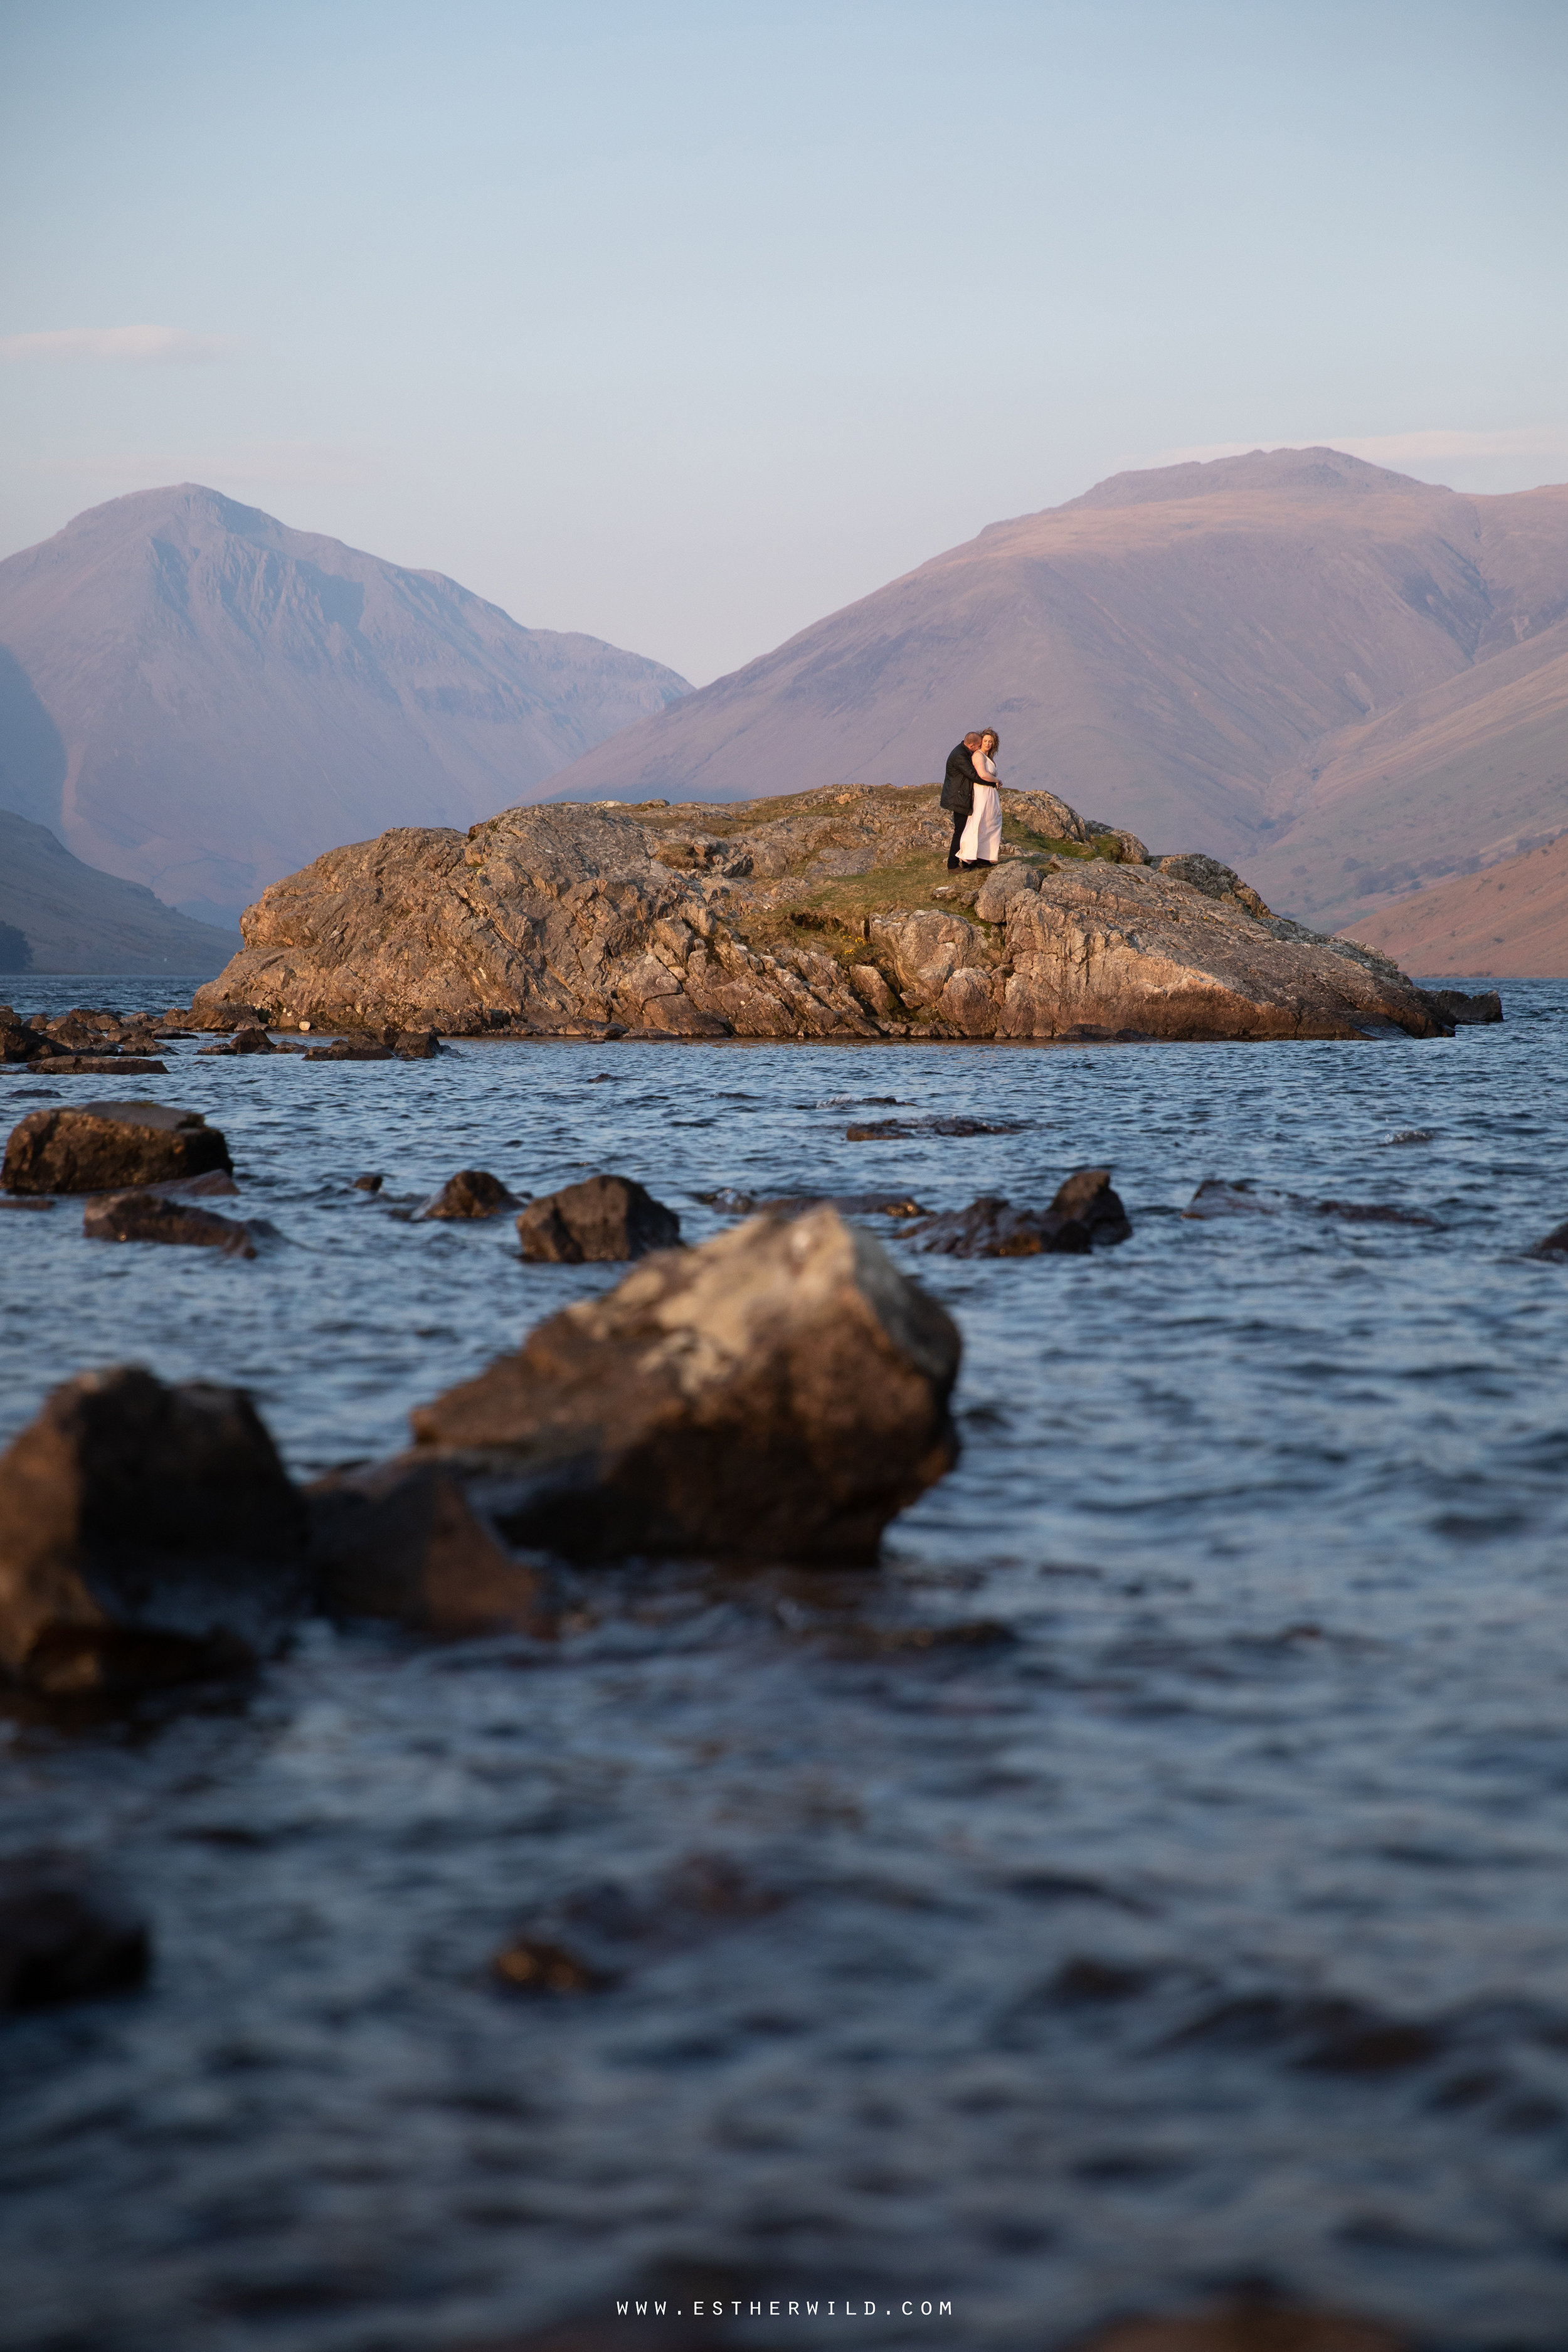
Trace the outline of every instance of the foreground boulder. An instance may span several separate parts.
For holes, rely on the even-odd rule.
[[[24,1857],[0,1866],[0,2013],[29,2010],[133,1989],[146,1979],[151,1946],[145,1927],[84,1886],[71,1865],[40,1857]]]
[[[255,1259],[258,1229],[194,1205],[188,1199],[169,1198],[149,1189],[101,1196],[90,1202],[83,1213],[83,1234],[89,1239],[124,1243],[149,1243],[218,1249],[227,1255]]]
[[[270,1647],[307,1595],[305,1509],[245,1393],[196,1382],[170,1388],[139,1367],[83,1375],[58,1389],[0,1460],[0,1662],[20,1679],[54,1696],[118,1691],[179,1680],[244,1664]]]
[[[487,1171],[467,1169],[457,1171],[416,1213],[419,1220],[457,1221],[486,1219],[519,1206],[519,1201],[500,1181]]]
[[[75,1193],[115,1191],[218,1171],[233,1172],[225,1136],[205,1125],[203,1115],[143,1100],[107,1101],[38,1110],[25,1118],[9,1136],[0,1181],[8,1192]]]
[[[1048,1254],[1087,1254],[1097,1245],[1114,1245],[1131,1238],[1133,1230],[1121,1202],[1111,1186],[1109,1168],[1079,1170],[1060,1187],[1048,1209],[1039,1211],[1016,1206],[1002,1197],[984,1196],[963,1210],[927,1217],[904,1231],[915,1250],[966,1257],[1013,1257]]]
[[[824,1207],[796,1218],[756,1218],[691,1251],[658,1255],[605,1297],[579,1302],[539,1325],[521,1350],[412,1415],[416,1442],[466,1457],[468,1470],[490,1469],[483,1497],[507,1537],[589,1561],[630,1554],[711,1555],[826,1562],[872,1559],[884,1525],[952,1466],[958,1450],[948,1405],[960,1359],[960,1334],[944,1311],[895,1267],[870,1235]]]
[[[331,1614],[391,1619],[418,1632],[452,1638],[506,1628],[540,1633],[549,1628],[548,1591],[538,1571],[511,1558],[472,1509],[457,1477],[438,1462],[402,1459],[322,1477],[305,1490],[310,1515],[310,1557],[321,1602]]]
[[[679,1244],[679,1217],[653,1197],[638,1181],[612,1175],[600,1175],[531,1202],[516,1222],[522,1255],[529,1262],[587,1263],[624,1261]]]

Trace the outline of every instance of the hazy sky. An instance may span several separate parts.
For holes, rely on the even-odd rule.
[[[1428,478],[1488,491],[1568,478],[1568,0],[1247,0],[1237,6],[1182,0],[792,0],[787,6],[379,1],[0,0],[0,553],[45,537],[82,508],[131,489],[188,478],[403,562],[445,570],[531,625],[583,628],[668,662],[700,684],[993,520],[1058,502],[1114,470],[1237,446],[1331,440]]]

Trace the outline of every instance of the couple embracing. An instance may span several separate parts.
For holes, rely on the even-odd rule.
[[[995,865],[1001,840],[1000,790],[994,759],[1000,740],[994,728],[969,732],[948,756],[940,804],[953,814],[953,828],[946,864],[950,871]]]

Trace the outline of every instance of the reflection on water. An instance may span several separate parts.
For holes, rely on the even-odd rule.
[[[84,1243],[72,1207],[4,1223],[0,1423],[8,1436],[59,1376],[123,1358],[247,1384],[300,1472],[396,1445],[407,1411],[615,1271],[522,1265],[510,1226],[416,1226],[395,1214],[466,1164],[536,1192],[604,1167],[641,1177],[698,1240],[725,1222],[700,1192],[890,1187],[942,1209],[989,1192],[1042,1202],[1075,1164],[1111,1160],[1137,1235],[1097,1258],[917,1264],[964,1328],[962,1466],[895,1528],[881,1576],[728,1575],[686,1566],[602,1574],[579,1627],[550,1648],[513,1638],[437,1648],[317,1625],[254,1688],[86,1732],[10,1726],[3,1849],[60,1845],[112,1867],[153,1922],[157,1963],[145,1994],[5,2026],[0,2163],[6,2338],[31,2352],[342,2352],[460,2345],[704,2266],[727,2293],[952,2296],[964,2343],[1037,2352],[1116,2309],[1174,2304],[1244,2277],[1397,2318],[1436,2347],[1558,2352],[1568,2311],[1568,1273],[1518,1254],[1567,1213],[1568,986],[1509,986],[1506,1025],[1430,1044],[1119,1049],[468,1046],[412,1066],[172,1059],[160,1097],[200,1107],[228,1133],[246,1196],[288,1239],[256,1263]],[[1430,1228],[1283,1212],[1184,1221],[1178,1210],[1211,1175],[1298,1196],[1423,1209]],[[502,1989],[489,1961],[520,1935],[571,1948],[595,1981],[542,2000]],[[847,1142],[845,1128],[893,1104],[907,1124],[957,1116],[1017,1130]],[[146,983],[15,982],[19,1005],[151,1002]],[[859,2322],[865,2343],[915,2341],[898,2319]],[[47,1079],[0,1079],[17,1117]]]

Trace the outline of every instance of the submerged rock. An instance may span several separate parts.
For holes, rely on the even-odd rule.
[[[83,1234],[88,1239],[122,1243],[151,1243],[218,1249],[229,1255],[253,1259],[257,1255],[256,1234],[249,1225],[148,1189],[103,1195],[90,1202],[84,1210]]]
[[[511,1557],[475,1514],[458,1479],[439,1463],[397,1458],[388,1463],[327,1475],[305,1489],[310,1515],[310,1556],[321,1604],[333,1614],[392,1619],[423,1633],[454,1637],[505,1628],[539,1632],[549,1627],[548,1591],[539,1572]]]
[[[1530,1258],[1550,1261],[1568,1260],[1568,1222],[1564,1222],[1549,1233],[1524,1254]]]
[[[467,1169],[457,1171],[416,1213],[416,1220],[460,1221],[487,1219],[521,1205],[517,1197],[494,1175],[482,1170]],[[379,1189],[379,1178],[374,1185],[366,1189]]]
[[[578,1302],[538,1326],[521,1349],[412,1415],[417,1443],[465,1454],[495,1474],[483,1496],[507,1536],[587,1561],[645,1553],[831,1561],[874,1559],[883,1526],[952,1465],[958,1446],[947,1408],[960,1358],[960,1335],[944,1310],[897,1270],[872,1237],[824,1207],[794,1220],[758,1218],[688,1252],[658,1255],[605,1297]]]
[[[142,1100],[104,1101],[33,1112],[22,1120],[8,1138],[0,1181],[6,1191],[37,1193],[74,1193],[114,1191],[218,1170],[233,1172],[224,1134],[207,1127],[202,1115]]]
[[[533,1994],[576,1993],[606,1989],[615,1980],[609,1973],[597,1969],[560,1942],[535,1937],[518,1937],[502,1948],[491,1961],[491,1973],[508,1990]]]
[[[0,1661],[23,1681],[55,1696],[120,1690],[172,1682],[247,1664],[273,1644],[307,1594],[305,1511],[249,1399],[241,1391],[194,1381],[170,1388],[139,1367],[85,1374],[57,1389],[0,1460]]]
[[[307,1061],[363,1062],[382,1062],[395,1058],[393,1048],[379,1043],[359,1042],[341,1037],[328,1045],[311,1046],[305,1049],[301,1058]]]
[[[523,1259],[532,1262],[585,1263],[624,1261],[679,1244],[679,1217],[652,1196],[638,1181],[612,1175],[599,1175],[532,1202],[516,1221]]]
[[[79,1873],[66,1863],[27,1855],[0,1866],[0,2013],[29,2010],[132,1990],[144,1982],[151,1961],[147,1927],[81,1885]]]
[[[1112,1245],[1131,1238],[1132,1227],[1120,1199],[1111,1187],[1109,1168],[1080,1170],[1061,1186],[1049,1207],[1042,1212],[1015,1205],[1003,1197],[984,1195],[964,1210],[927,1217],[906,1232],[916,1250],[965,1257],[1013,1257],[1048,1254],[1086,1254],[1097,1244]]]
[[[1426,1213],[1389,1203],[1364,1203],[1335,1199],[1317,1201],[1246,1180],[1206,1179],[1199,1185],[1182,1216],[1199,1221],[1237,1215],[1276,1215],[1295,1213],[1333,1217],[1351,1223],[1389,1224],[1437,1229],[1440,1221]]]

